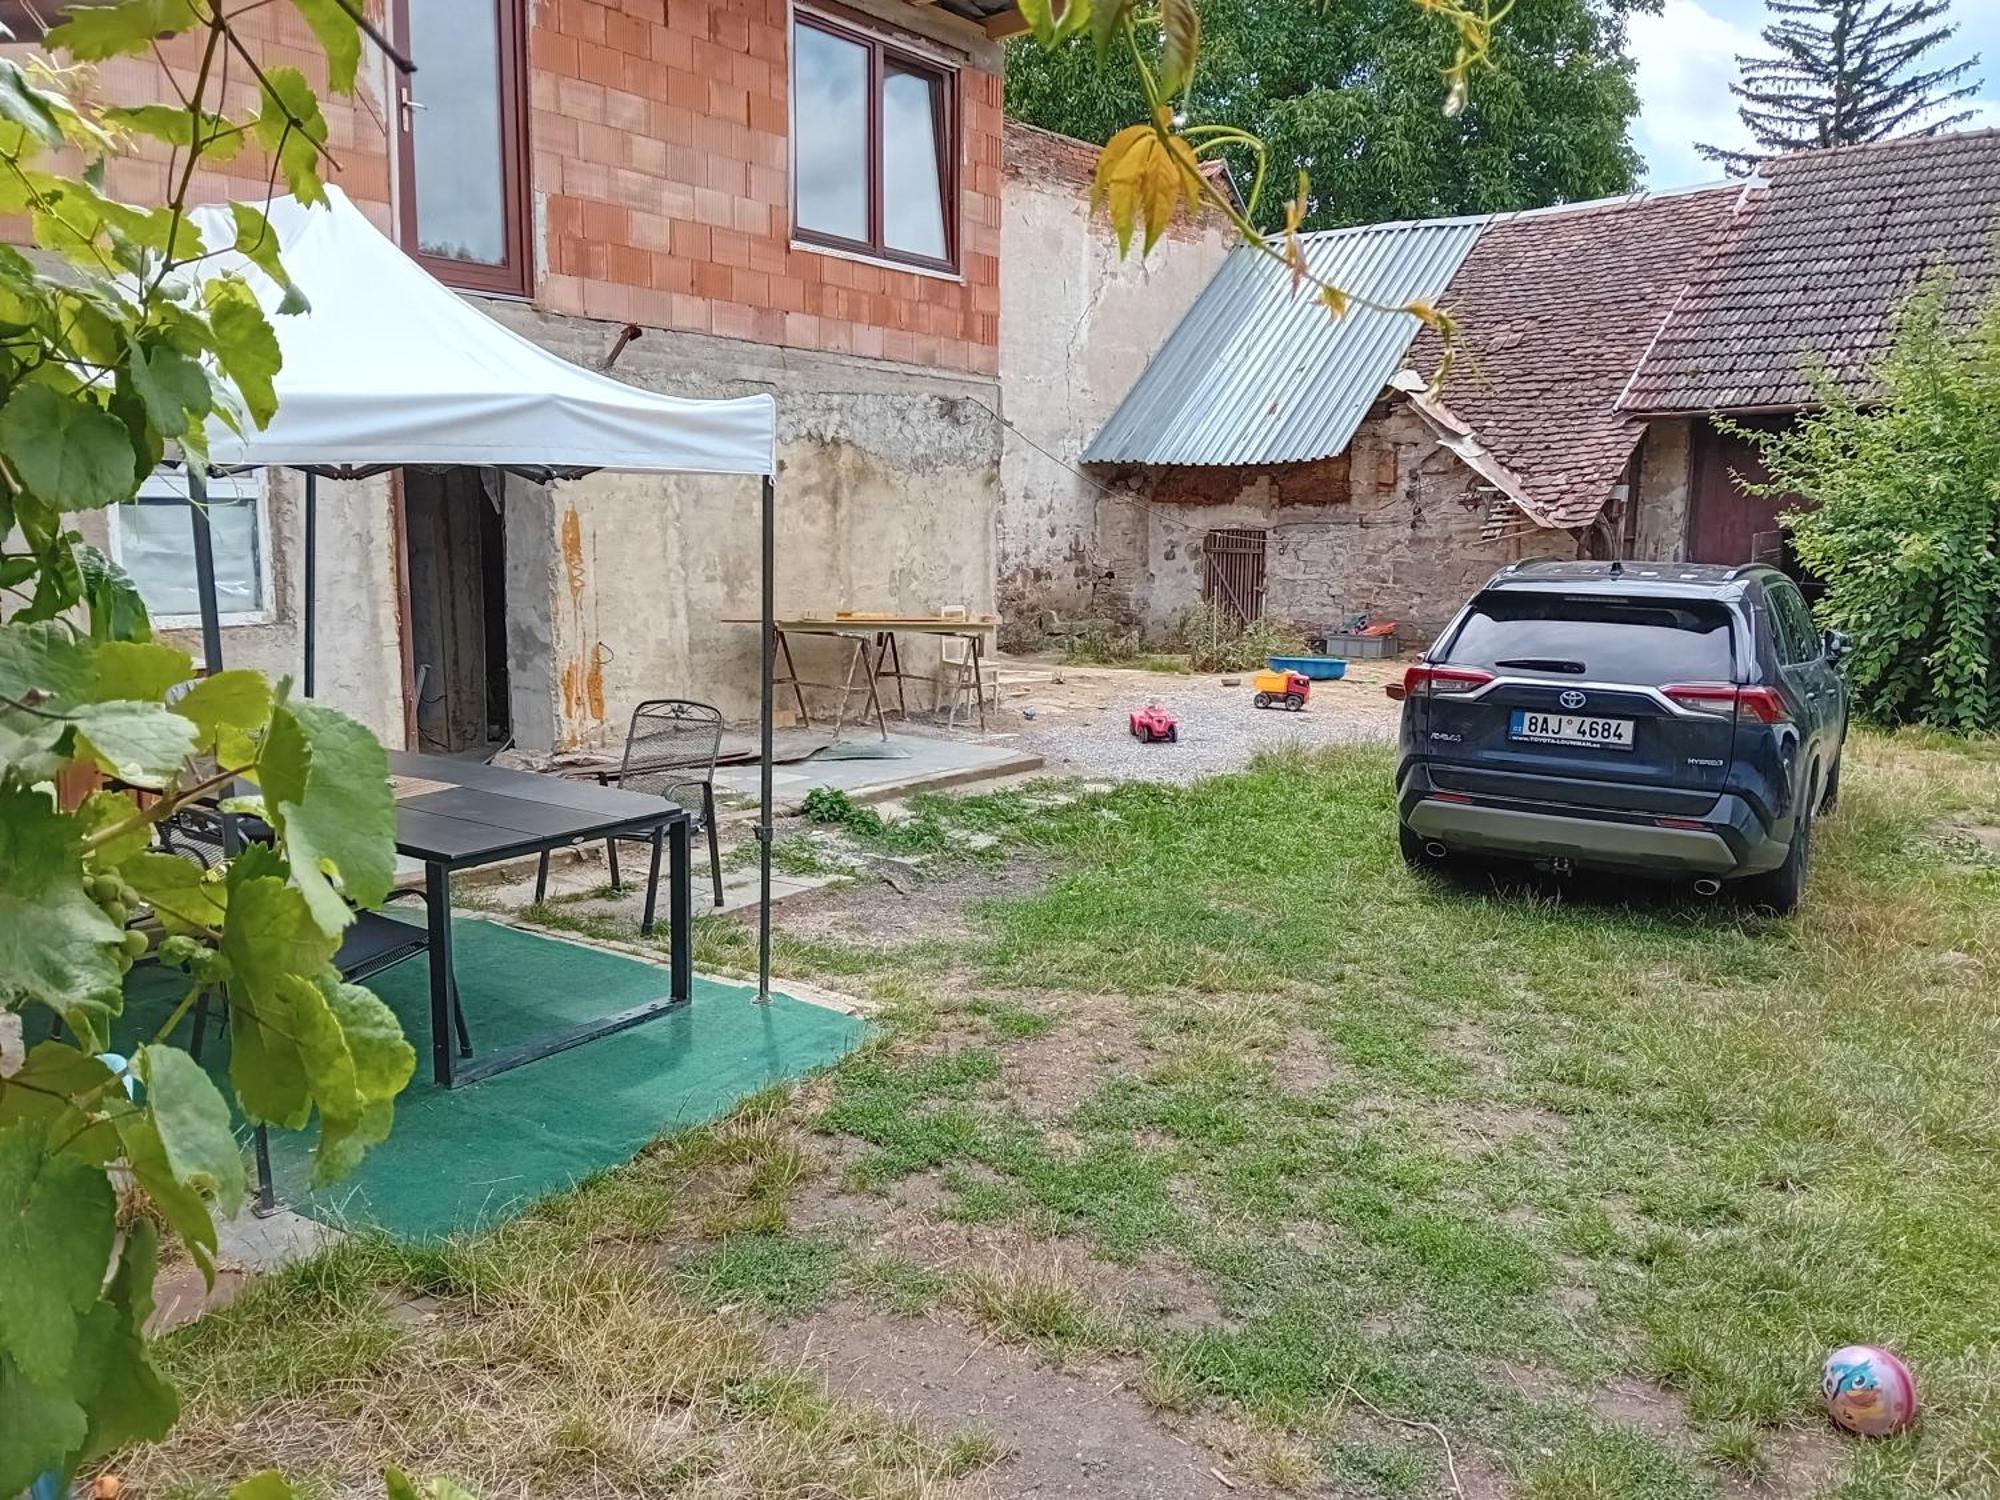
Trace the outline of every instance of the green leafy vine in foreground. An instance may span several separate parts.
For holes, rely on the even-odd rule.
[[[381,902],[393,877],[393,815],[383,750],[364,727],[248,670],[197,677],[187,652],[155,639],[134,585],[74,527],[77,515],[127,501],[163,458],[202,466],[211,421],[240,432],[273,416],[280,347],[241,266],[245,262],[283,288],[280,314],[306,306],[286,278],[262,207],[236,203],[222,220],[192,218],[190,192],[202,164],[254,150],[269,162],[268,189],[319,202],[326,126],[312,88],[296,69],[258,65],[233,24],[261,0],[119,0],[78,10],[46,36],[47,60],[0,60],[0,211],[27,223],[39,255],[0,245],[0,1005],[38,1035],[52,1012],[62,1029],[0,1075],[0,1496],[168,1430],[178,1409],[144,1344],[163,1223],[211,1279],[218,1242],[212,1215],[236,1213],[245,1195],[245,1160],[224,1095],[175,1039],[178,1023],[203,999],[228,1010],[231,1091],[244,1119],[298,1130],[318,1117],[317,1176],[339,1176],[384,1135],[415,1058],[389,1011],[367,990],[341,981],[331,961],[355,906]],[[276,836],[212,870],[158,846],[156,826],[192,805],[229,799],[264,818]],[[179,1006],[127,1060],[105,1058],[127,973],[159,939],[157,959],[187,976]],[[84,102],[92,62],[172,48],[180,102],[99,109]],[[357,23],[338,0],[290,0],[322,44],[332,89],[351,91],[361,44]],[[105,192],[107,158],[140,145],[168,159],[169,200],[157,206],[122,203]],[[217,105],[232,74],[255,80],[255,108],[234,118]],[[284,1495],[276,1476],[258,1476],[238,1491],[248,1500]]]

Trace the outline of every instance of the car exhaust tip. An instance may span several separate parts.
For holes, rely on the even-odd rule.
[[[1447,847],[1441,842],[1432,839],[1424,844],[1424,851],[1427,856],[1434,859],[1441,859],[1446,857],[1448,853]]]
[[[1711,897],[1716,895],[1720,892],[1722,884],[1720,880],[1712,877],[1703,877],[1694,881],[1693,888],[1696,894],[1705,897]]]

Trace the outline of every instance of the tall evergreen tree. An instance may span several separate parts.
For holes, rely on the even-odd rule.
[[[1950,108],[1977,93],[1981,80],[1968,77],[1980,57],[1936,67],[1924,67],[1926,56],[1956,33],[1957,25],[1943,20],[1951,0],[1767,0],[1775,19],[1760,32],[1770,56],[1736,58],[1743,75],[1730,89],[1742,102],[1737,112],[1760,149],[1748,152],[1708,145],[1698,146],[1703,155],[1743,174],[1764,157],[1788,151],[1866,143],[1904,133],[1933,134],[1968,120],[1975,111]]]

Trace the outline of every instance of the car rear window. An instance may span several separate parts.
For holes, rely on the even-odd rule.
[[[1444,659],[1452,663],[1512,674],[1586,677],[1591,680],[1661,685],[1672,682],[1734,680],[1731,615],[1714,601],[1603,598],[1520,591],[1496,591],[1478,596]]]

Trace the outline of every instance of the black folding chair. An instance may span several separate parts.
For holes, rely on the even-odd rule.
[[[714,802],[713,779],[724,723],[720,709],[691,700],[664,699],[642,702],[634,711],[619,769],[597,773],[599,784],[657,796],[688,810],[691,816],[690,832],[705,832],[709,849],[714,906],[721,907],[723,896]],[[545,899],[551,856],[546,850],[539,859],[535,896],[537,903]],[[621,888],[616,840],[606,839],[607,860],[612,888]],[[631,841],[651,842],[651,835],[631,835]]]

